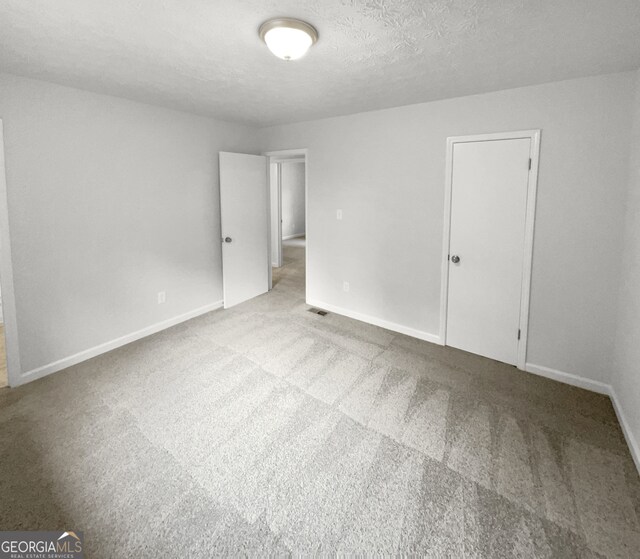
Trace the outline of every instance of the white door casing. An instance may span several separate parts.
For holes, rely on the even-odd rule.
[[[282,267],[282,229],[281,206],[280,202],[281,198],[281,163],[270,163],[269,167],[270,213],[271,224],[270,225],[271,249],[271,267]]]
[[[223,152],[219,152],[221,225],[222,244],[224,308],[228,308],[266,292],[269,288],[269,243],[267,158],[262,156]]]
[[[271,207],[269,211],[271,217],[270,222],[270,234],[272,241],[277,247],[270,246],[270,260],[276,268],[275,262],[282,266],[282,236],[281,180],[281,163],[292,161],[305,162],[305,187],[304,191],[305,205],[305,270],[308,270],[310,249],[309,220],[308,212],[309,202],[308,148],[273,151],[263,153],[268,159],[269,165],[278,167],[276,173],[270,173],[270,203]],[[305,277],[305,293],[308,293],[309,273]],[[271,266],[269,272],[269,287],[272,288]],[[272,223],[276,220],[277,231]]]
[[[443,256],[443,302],[441,310],[441,337],[444,344],[525,368],[531,265],[539,141],[539,131],[533,131],[452,138],[448,139],[444,245]]]

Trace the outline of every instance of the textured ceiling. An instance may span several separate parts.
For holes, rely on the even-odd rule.
[[[305,120],[595,74],[634,69],[640,67],[640,0],[132,0],[1,0],[0,5],[0,70],[231,120],[261,125]],[[304,59],[293,63],[276,59],[259,39],[256,30],[265,19],[282,15],[303,18],[317,27],[321,38]]]

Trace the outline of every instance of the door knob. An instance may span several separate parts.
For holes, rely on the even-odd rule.
[[[232,242],[232,238],[230,237],[225,237],[224,242],[226,243],[230,243]]]
[[[460,257],[458,255],[454,255],[451,257],[451,261],[455,264],[456,264],[460,262]]]

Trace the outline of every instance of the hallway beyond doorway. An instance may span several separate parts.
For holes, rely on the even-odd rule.
[[[282,267],[272,267],[272,274],[273,288],[284,280],[284,284],[289,286],[294,293],[303,299],[305,298],[305,261],[306,237],[300,237],[282,241],[283,254]]]

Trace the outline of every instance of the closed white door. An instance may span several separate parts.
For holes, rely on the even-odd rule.
[[[223,274],[224,308],[228,308],[268,291],[269,251],[267,160],[264,156],[219,152],[221,219]]]
[[[462,142],[453,144],[452,161],[452,173],[446,344],[464,350],[510,364],[517,364],[525,243],[525,231],[531,138],[514,139]]]

